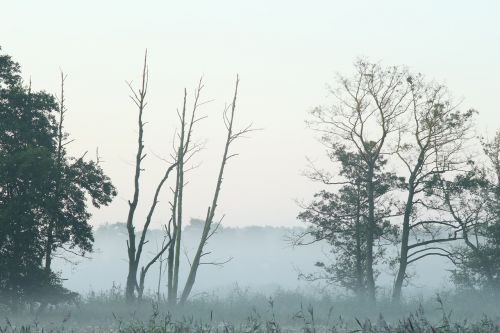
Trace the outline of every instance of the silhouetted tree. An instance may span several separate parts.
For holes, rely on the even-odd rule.
[[[297,245],[310,244],[309,235],[315,241],[325,240],[332,246],[331,250],[334,260],[330,265],[322,261],[315,264],[323,269],[322,273],[301,274],[307,281],[322,280],[328,283],[339,285],[353,292],[361,299],[365,298],[367,287],[366,264],[367,231],[368,225],[367,220],[368,212],[366,184],[367,176],[361,157],[355,153],[348,152],[341,146],[329,152],[330,159],[340,166],[339,177],[343,178],[335,182],[326,171],[315,169],[308,174],[311,179],[320,181],[328,185],[342,186],[334,193],[323,190],[316,194],[312,203],[303,206],[304,211],[299,214],[298,218],[309,225],[306,231],[294,237],[293,243]],[[375,215],[376,221],[376,226],[374,239],[380,244],[390,243],[394,242],[397,230],[389,223],[388,218],[397,214],[397,208],[392,201],[387,199],[387,194],[391,191],[398,188],[401,182],[393,173],[383,171],[386,162],[381,155],[374,174],[374,196],[376,203]],[[374,255],[374,264],[384,257],[385,246],[377,246]]]
[[[128,272],[127,276],[125,294],[127,302],[131,302],[135,300],[137,295],[141,299],[143,294],[145,277],[149,269],[163,254],[169,247],[173,239],[171,239],[150,259],[146,265],[141,268],[138,282],[138,270],[144,246],[147,242],[147,235],[150,224],[158,203],[160,193],[170,174],[177,164],[176,162],[170,163],[156,188],[151,206],[145,219],[138,243],[136,243],[136,232],[135,212],[139,203],[140,185],[140,178],[142,171],[142,162],[146,156],[144,153],[144,127],[143,114],[147,105],[146,99],[149,80],[149,71],[147,61],[147,49],[144,57],[143,68],[141,78],[141,86],[137,91],[133,89],[132,84],[128,83],[131,93],[130,97],[138,109],[138,142],[135,161],[134,184],[134,190],[133,199],[129,202],[129,209],[126,222],[128,235],[127,245],[128,263]]]
[[[393,153],[390,146],[391,136],[395,139],[402,126],[402,118],[410,106],[409,94],[411,90],[404,84],[408,76],[404,68],[395,67],[383,68],[379,65],[360,60],[355,63],[355,72],[352,78],[339,76],[337,89],[331,90],[336,102],[329,108],[321,107],[315,108],[311,113],[314,119],[309,122],[312,128],[323,134],[322,140],[324,144],[332,146],[339,145],[346,146],[348,150],[355,151],[362,163],[362,167],[366,172],[365,183],[368,209],[367,213],[366,246],[365,262],[367,294],[369,300],[374,303],[376,296],[374,265],[374,243],[376,235],[377,221],[376,217],[375,172],[381,160],[382,155]]]
[[[65,100],[64,84],[66,79],[65,75],[61,72],[61,91],[58,104],[56,121],[57,129],[55,136],[56,150],[53,155],[54,167],[51,177],[52,183],[50,190],[47,194],[50,198],[47,204],[48,219],[46,228],[45,263],[45,269],[50,272],[52,259],[55,251],[65,251],[71,254],[84,255],[92,250],[93,237],[92,228],[89,222],[91,215],[88,211],[87,198],[91,201],[92,205],[97,208],[108,205],[116,195],[116,191],[109,177],[105,175],[100,165],[99,156],[96,156],[96,161],[90,160],[85,160],[86,153],[78,158],[70,157],[66,150],[66,146],[74,140],[69,140],[69,134],[64,131],[64,122],[67,111]]]
[[[179,132],[177,136],[177,145],[173,157],[176,162],[176,179],[173,191],[174,198],[171,204],[171,219],[166,229],[166,233],[170,241],[167,262],[167,285],[168,301],[173,304],[177,302],[177,298],[179,285],[180,260],[181,250],[183,219],[183,213],[184,191],[186,180],[185,176],[188,170],[186,166],[193,156],[201,149],[201,145],[193,141],[193,135],[194,125],[201,120],[205,118],[204,116],[198,117],[197,112],[199,107],[207,102],[200,102],[201,93],[204,86],[201,77],[194,94],[193,106],[190,115],[187,109],[187,90],[184,88],[184,96],[182,109],[178,114],[178,118],[180,126]]]
[[[404,84],[410,92],[409,96],[410,106],[406,117],[407,121],[398,138],[396,153],[402,163],[402,169],[407,180],[403,193],[406,197],[401,228],[400,251],[397,261],[397,272],[393,290],[393,298],[396,302],[400,300],[403,283],[407,277],[407,271],[408,265],[431,255],[447,254],[448,250],[440,246],[444,242],[455,240],[455,234],[451,232],[450,237],[436,237],[438,229],[443,236],[456,225],[447,218],[438,217],[435,210],[427,202],[432,198],[423,194],[424,190],[428,183],[432,181],[437,174],[444,178],[460,169],[466,160],[464,156],[464,144],[470,137],[471,121],[475,112],[471,110],[464,112],[460,111],[452,102],[447,89],[443,85],[427,82],[422,75],[413,75],[409,73]]]
[[[456,267],[452,272],[452,278],[456,285],[462,288],[481,290],[491,293],[500,291],[500,175],[500,132],[490,141],[482,141],[486,161],[485,165],[480,167],[471,162],[471,167],[468,172],[458,175],[453,179],[449,181],[439,178],[435,190],[442,200],[443,206],[449,213],[458,225],[464,245],[455,247],[452,252],[453,257]]]
[[[225,107],[223,114],[223,118],[227,133],[222,158],[220,164],[214,192],[211,204],[208,208],[206,217],[204,222],[202,234],[195,254],[191,262],[189,273],[182,293],[180,299],[180,303],[185,303],[191,292],[195,282],[197,273],[200,265],[221,265],[228,261],[222,262],[203,262],[202,258],[210,253],[204,251],[208,241],[214,234],[220,225],[220,221],[214,221],[223,179],[226,166],[229,160],[238,155],[229,151],[233,143],[253,130],[251,125],[239,130],[235,129],[234,124],[239,82],[239,78],[237,75],[236,79],[235,88],[232,103]]]
[[[194,124],[206,117],[199,117],[197,113],[199,107],[205,103],[200,101],[200,97],[203,86],[201,78],[195,91],[192,111],[188,111],[188,99],[187,92],[185,88],[182,109],[177,112],[180,126],[174,145],[174,152],[171,156],[173,161],[169,165],[155,192],[154,197],[140,235],[140,239],[136,243],[135,218],[135,212],[139,202],[140,184],[139,180],[142,172],[142,162],[146,156],[144,152],[144,127],[143,114],[147,104],[146,98],[149,78],[146,52],[142,73],[141,86],[136,92],[129,83],[132,93],[131,98],[138,109],[138,142],[135,161],[134,188],[133,198],[129,203],[129,210],[127,220],[128,239],[127,246],[129,261],[129,266],[125,292],[127,301],[132,302],[136,297],[136,291],[138,298],[142,297],[146,275],[150,267],[160,259],[166,261],[167,269],[167,285],[168,301],[172,304],[179,302],[185,302],[191,291],[195,281],[198,267],[208,262],[201,262],[201,257],[207,254],[202,251],[209,238],[216,232],[218,224],[213,221],[220,191],[225,167],[228,160],[236,154],[229,155],[229,147],[238,138],[251,131],[250,126],[238,132],[233,129],[238,84],[237,80],[233,103],[225,109],[223,117],[227,131],[227,138],[212,204],[208,210],[205,226],[201,236],[198,248],[192,260],[186,284],[179,299],[178,296],[181,248],[182,236],[184,189],[186,183],[185,174],[189,170],[186,166],[192,157],[200,150],[201,146],[193,141]],[[170,202],[171,216],[168,222],[164,224],[165,234],[165,240],[154,256],[138,271],[144,246],[147,242],[147,234],[150,223],[158,202],[158,197],[169,175],[174,169],[176,174],[172,201]],[[161,258],[166,251],[167,258]],[[211,262],[210,264],[223,264]]]
[[[0,299],[6,300],[14,309],[21,302],[40,300],[48,296],[54,298],[58,295],[64,297],[71,294],[62,287],[59,276],[52,271],[50,265],[54,251],[63,250],[81,254],[91,250],[93,239],[89,222],[90,215],[87,210],[87,197],[91,198],[94,205],[107,204],[115,194],[113,186],[102,170],[96,163],[68,157],[61,142],[65,136],[62,131],[62,121],[63,109],[59,107],[54,97],[46,92],[33,92],[30,86],[26,87],[21,78],[19,65],[6,55],[0,55],[0,139]],[[58,112],[61,116],[58,123],[55,116]]]

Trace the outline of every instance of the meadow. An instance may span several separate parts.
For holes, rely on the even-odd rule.
[[[270,296],[247,290],[235,288],[232,293],[222,297],[215,294],[198,295],[184,305],[172,307],[164,300],[152,295],[133,305],[127,304],[118,289],[97,293],[93,292],[83,297],[75,304],[60,305],[54,308],[49,308],[40,313],[34,309],[26,309],[15,314],[2,309],[0,314],[3,319],[0,323],[0,333],[29,332],[153,332],[161,333],[220,332],[415,332],[500,332],[500,300],[493,295],[443,293],[427,299],[409,299],[397,305],[391,303],[389,299],[381,299],[374,305],[358,302],[348,297],[334,296],[326,294],[313,296],[298,292],[278,290]]]

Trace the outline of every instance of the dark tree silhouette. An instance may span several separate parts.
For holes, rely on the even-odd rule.
[[[323,134],[322,141],[326,144],[332,146],[339,145],[346,146],[348,150],[355,151],[362,161],[362,169],[366,170],[367,219],[366,245],[366,276],[367,294],[369,302],[375,302],[376,296],[376,288],[374,266],[374,244],[376,233],[375,171],[381,161],[380,157],[393,152],[390,146],[390,140],[396,137],[402,125],[402,118],[410,106],[409,95],[411,90],[403,84],[408,76],[405,68],[393,67],[384,68],[379,65],[360,60],[355,63],[354,74],[351,78],[339,76],[337,89],[331,89],[336,102],[330,107],[317,107],[311,113],[314,119],[309,122],[312,128]]]
[[[62,120],[65,112],[61,95],[61,105],[57,104],[55,97],[45,92],[33,92],[30,86],[25,86],[20,75],[20,66],[7,55],[0,55],[0,139],[0,299],[5,300],[14,310],[21,302],[42,301],[47,297],[56,302],[58,295],[63,299],[74,295],[62,287],[60,277],[51,270],[51,260],[55,253],[64,257],[66,251],[80,255],[92,250],[93,237],[89,223],[90,214],[87,209],[87,198],[91,198],[93,205],[98,206],[108,204],[116,193],[110,181],[96,162],[72,158],[67,155],[62,142],[67,136],[63,133]],[[60,114],[59,121],[55,117]]]
[[[368,225],[367,220],[368,212],[366,184],[367,176],[361,157],[355,153],[347,152],[344,147],[335,147],[329,151],[329,157],[340,169],[338,176],[339,180],[334,180],[326,171],[317,169],[312,166],[312,171],[305,174],[311,179],[335,187],[341,186],[335,193],[323,190],[315,194],[312,202],[306,205],[302,205],[303,211],[298,215],[298,219],[308,224],[307,230],[291,238],[294,245],[306,245],[318,241],[327,241],[331,246],[331,252],[334,261],[330,264],[320,261],[315,265],[322,268],[322,272],[305,274],[301,272],[301,276],[309,281],[322,280],[329,284],[339,285],[353,292],[361,301],[366,295],[367,288],[366,263],[367,231]],[[375,238],[379,244],[394,243],[397,229],[389,223],[388,218],[397,214],[398,210],[393,201],[387,198],[388,193],[401,186],[402,180],[397,178],[394,174],[383,170],[387,162],[381,156],[374,174],[374,186],[376,206],[375,212],[376,224]],[[378,262],[384,257],[385,246],[377,246],[374,252],[374,263]]]
[[[406,197],[401,231],[400,255],[397,261],[398,266],[393,291],[393,300],[397,302],[400,300],[403,284],[407,276],[407,269],[410,264],[431,255],[447,255],[447,250],[440,245],[455,239],[456,235],[452,233],[450,237],[434,237],[438,227],[443,232],[454,228],[454,224],[445,218],[436,217],[435,210],[426,203],[430,198],[423,195],[424,190],[428,183],[437,175],[444,177],[455,172],[464,166],[464,145],[470,137],[470,130],[472,126],[472,118],[475,112],[471,110],[464,112],[457,110],[457,106],[453,104],[446,88],[442,85],[426,81],[422,75],[414,75],[408,74],[406,85],[410,90],[410,106],[406,125],[401,131],[398,140],[396,154],[403,164],[402,168],[407,179],[404,193]]]

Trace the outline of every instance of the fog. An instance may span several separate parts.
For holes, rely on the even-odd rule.
[[[335,258],[326,242],[320,242],[305,246],[293,246],[290,239],[298,233],[303,232],[305,228],[273,227],[252,226],[237,228],[222,227],[209,243],[207,250],[210,254],[205,262],[228,262],[220,266],[204,265],[200,269],[194,294],[198,296],[208,294],[228,295],[235,289],[247,290],[271,295],[278,290],[295,291],[318,296],[326,292],[344,296],[346,291],[334,285],[330,285],[325,281],[309,282],[299,278],[299,273],[308,273],[320,270],[314,264],[318,261],[335,262]],[[125,226],[121,224],[110,224],[99,227],[95,233],[95,252],[87,259],[75,257],[76,265],[70,265],[64,260],[59,260],[55,268],[62,271],[62,276],[66,279],[65,286],[86,296],[89,292],[108,292],[112,287],[123,288],[127,271],[126,243],[127,235]],[[412,266],[412,271],[415,275],[406,291],[408,297],[417,297],[432,298],[436,292],[441,292],[451,289],[448,270],[453,267],[445,258],[431,257]],[[198,243],[203,221],[196,220],[184,228],[183,256],[191,258]],[[389,295],[392,287],[394,276],[385,266],[381,265],[381,276],[379,277],[380,293]],[[147,258],[151,257],[161,245],[164,235],[163,230],[152,230],[146,250]],[[157,293],[158,281],[158,265],[148,273],[146,288],[153,294]],[[180,280],[184,281],[187,274],[188,264],[186,260],[181,269]],[[165,293],[165,271],[160,287],[160,293]],[[389,252],[397,252],[394,246]]]
[[[500,2],[492,0],[354,1],[235,1],[29,0],[0,2],[0,319],[0,333],[35,332],[293,332],[499,332],[500,322],[500,120],[497,96],[500,86]]]

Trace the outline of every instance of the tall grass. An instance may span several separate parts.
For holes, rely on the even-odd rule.
[[[150,295],[144,300],[131,306],[125,303],[121,290],[115,289],[100,293],[90,293],[75,305],[60,305],[53,309],[49,309],[40,314],[31,313],[27,310],[16,314],[10,313],[5,309],[0,310],[1,317],[5,318],[0,324],[0,333],[27,332],[122,332],[126,333],[209,332],[304,332],[309,333],[318,332],[499,332],[500,316],[500,300],[492,295],[443,294],[432,299],[416,299],[408,300],[398,305],[391,304],[387,299],[380,300],[375,307],[349,298],[334,297],[326,294],[320,297],[309,296],[296,292],[278,290],[271,297],[261,294],[237,288],[231,293],[222,297],[216,293],[199,295],[183,306],[170,307],[163,299],[158,300],[156,296]]]

